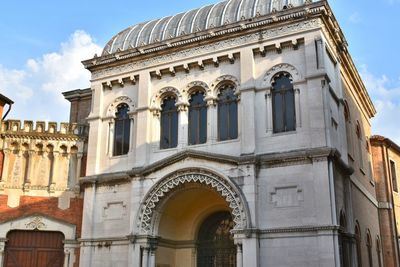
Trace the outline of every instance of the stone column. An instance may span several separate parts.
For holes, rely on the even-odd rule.
[[[178,142],[177,147],[179,148],[183,148],[187,146],[188,144],[188,109],[186,104],[182,103],[178,105]]]
[[[236,245],[237,249],[237,253],[236,257],[237,261],[237,267],[243,267],[243,260],[242,249],[242,245],[241,243],[237,243]]]
[[[131,113],[129,114],[130,122],[130,129],[129,148],[129,152],[131,152],[133,151],[135,147],[134,142],[134,134],[136,131],[134,129],[134,124],[135,118],[134,120],[136,113]]]
[[[114,128],[115,124],[114,123],[114,119],[109,119],[108,124],[109,128],[107,140],[108,140],[107,145],[107,155],[111,157],[113,156],[113,152],[114,138]]]
[[[79,185],[79,179],[81,174],[82,162],[83,154],[82,152],[78,152],[77,155],[76,173],[75,181],[75,185]]]
[[[63,267],[69,267],[70,265],[70,251],[68,249],[64,249],[64,262]]]
[[[59,153],[58,151],[54,151],[50,153],[46,153],[49,161],[49,168],[50,166],[49,173],[49,180],[50,178],[49,185],[49,191],[50,193],[54,193],[55,192],[56,180],[56,170],[58,170],[58,161]]]
[[[300,128],[302,126],[301,119],[300,99],[300,90],[299,88],[295,88],[294,90],[295,104],[295,108],[296,124],[296,128]]]
[[[147,246],[145,247],[143,247],[142,260],[142,267],[149,267],[148,263],[149,259],[149,247]]]
[[[149,267],[155,267],[155,249],[150,249],[149,254]]]
[[[218,135],[218,120],[217,115],[218,117],[217,110],[217,98],[212,96],[206,96],[205,100],[207,101],[207,142],[213,143],[217,141]]]
[[[33,150],[29,150],[28,153],[27,171],[26,172],[26,179],[24,182],[24,191],[29,191],[32,179],[31,179],[33,172],[33,165],[34,161],[33,158],[35,154],[35,151]]]
[[[0,182],[0,191],[4,190],[5,185],[7,181],[7,176],[9,165],[9,156],[11,151],[8,149],[4,149],[3,151],[4,155],[3,164],[2,174]]]
[[[4,241],[0,241],[0,266],[3,266],[4,256],[5,247],[5,243]]]

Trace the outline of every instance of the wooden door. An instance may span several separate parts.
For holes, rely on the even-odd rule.
[[[64,237],[62,233],[56,232],[32,231],[11,231],[7,236],[7,241],[5,251],[5,267],[62,267],[63,265],[64,254],[63,243]]]

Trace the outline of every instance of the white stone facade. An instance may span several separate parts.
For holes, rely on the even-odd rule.
[[[309,3],[287,8],[279,7],[270,14],[218,27],[212,32],[200,32],[199,36],[183,35],[172,40],[124,51],[118,50],[110,55],[106,54],[83,62],[92,73],[92,109],[88,119],[90,126],[88,150],[87,176],[80,180],[85,189],[80,261],[81,266],[138,266],[143,267],[196,266],[196,240],[200,226],[207,216],[216,211],[230,211],[235,224],[232,230],[234,242],[237,247],[236,266],[341,266],[345,260],[349,266],[357,266],[357,255],[354,243],[354,228],[357,221],[361,223],[363,243],[366,227],[375,236],[380,234],[377,218],[370,214],[376,212],[377,205],[372,185],[355,167],[357,159],[349,163],[344,104],[346,99],[360,120],[365,136],[369,136],[369,119],[375,111],[346,50],[346,44],[326,2]],[[295,130],[279,133],[274,132],[272,93],[273,78],[280,73],[290,74],[294,92]],[[227,82],[233,84],[238,101],[238,138],[219,142],[217,101],[220,86]],[[207,104],[207,140],[204,144],[188,145],[188,106],[192,87],[202,88]],[[178,110],[178,141],[176,148],[160,149],[160,117],[161,103],[166,96],[174,96]],[[126,155],[113,156],[116,112],[120,103],[128,104],[130,124],[129,151]],[[350,256],[344,260],[341,235],[344,231],[353,240],[345,249]],[[346,225],[340,225],[340,213],[345,213]],[[360,150],[364,158],[368,157],[366,151]],[[374,253],[372,260],[377,263],[377,257]],[[232,30],[236,24],[241,30]],[[166,44],[168,48],[156,49]]]

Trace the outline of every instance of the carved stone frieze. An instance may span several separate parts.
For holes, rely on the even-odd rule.
[[[46,228],[46,224],[43,222],[43,218],[39,216],[35,216],[30,222],[26,224],[26,229],[32,229],[41,230]]]
[[[129,110],[130,112],[134,111],[135,107],[135,104],[133,100],[127,96],[119,96],[121,97],[117,97],[108,107],[106,111],[106,117],[114,117],[116,112],[117,112],[117,107],[122,103],[124,103],[128,105],[129,106]]]
[[[198,183],[209,187],[216,191],[225,199],[231,210],[233,220],[235,224],[234,229],[242,229],[247,227],[247,218],[244,205],[239,194],[232,184],[220,177],[210,172],[189,170],[181,173],[177,173],[162,180],[155,185],[149,192],[144,200],[141,208],[139,212],[138,226],[141,234],[153,234],[154,215],[158,203],[168,194],[176,188],[186,183]]]
[[[314,29],[321,27],[322,23],[320,19],[311,19],[309,20],[282,26],[265,30],[261,32],[249,34],[213,43],[202,45],[192,48],[178,51],[168,54],[154,57],[124,64],[99,70],[94,70],[92,73],[92,80],[104,78],[114,75],[126,73],[131,73],[141,69],[159,65],[175,61],[199,56],[199,55],[213,52],[224,51],[227,49],[232,48],[246,44],[258,43],[260,40],[266,40],[272,38],[283,36],[307,30]]]

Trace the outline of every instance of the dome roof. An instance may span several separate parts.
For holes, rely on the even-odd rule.
[[[130,27],[122,31],[113,37],[107,44],[103,51],[103,55],[151,44],[193,33],[198,32],[247,19],[268,14],[275,10],[279,11],[290,6],[298,6],[302,5],[306,2],[314,2],[316,1],[298,0],[229,0],[181,13],[176,15],[137,24]]]

